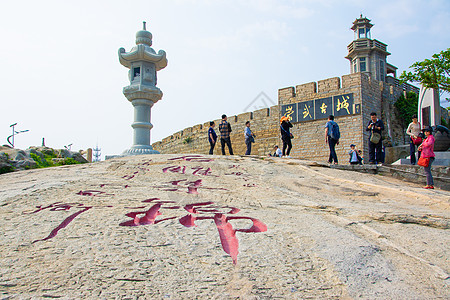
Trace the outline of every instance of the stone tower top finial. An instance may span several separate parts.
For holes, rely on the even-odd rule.
[[[137,32],[136,35],[136,45],[141,44],[145,44],[149,46],[152,46],[152,34],[148,31],[146,29],[146,23],[147,22],[143,21],[143,29]]]

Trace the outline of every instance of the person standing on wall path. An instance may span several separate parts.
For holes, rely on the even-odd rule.
[[[334,116],[329,114],[328,121],[325,126],[325,142],[329,145],[330,153],[328,162],[331,164],[334,160],[334,164],[338,164],[338,160],[337,155],[335,150],[335,146],[339,144],[340,133],[338,124],[334,121]]]
[[[378,119],[376,113],[372,112],[370,115],[371,120],[369,122],[367,128],[366,126],[366,131],[370,131],[369,140],[369,164],[383,163],[382,142],[381,132],[385,129],[382,120]]]
[[[283,116],[280,120],[281,123],[280,128],[283,144],[283,148],[282,153],[283,157],[289,157],[292,146],[291,140],[293,135],[290,133],[289,128],[292,128],[293,126],[290,122],[288,118],[288,117]],[[286,150],[287,147],[287,152]]]
[[[421,126],[419,122],[418,121],[417,115],[413,115],[412,117],[412,121],[409,125],[406,131],[407,135],[409,135],[410,153],[410,161],[411,165],[415,165],[416,163],[415,149],[416,145],[413,141],[420,137],[419,136],[421,133]],[[421,153],[422,152],[418,151],[418,160],[420,157]]]
[[[434,147],[435,139],[433,135],[432,134],[433,129],[431,127],[427,127],[423,130],[426,137],[426,138],[418,148],[420,152],[421,151],[422,151],[421,156],[424,158],[428,158],[429,161],[428,166],[424,166],[424,170],[426,175],[426,181],[427,185],[423,188],[428,189],[434,189],[434,183],[433,178],[431,172],[431,166],[434,160],[435,160]]]
[[[253,133],[252,132],[250,128],[250,121],[247,121],[245,124],[246,126],[244,131],[245,143],[247,147],[247,149],[245,153],[245,155],[250,155],[251,153],[251,145],[254,141],[255,134]]]
[[[210,145],[210,149],[209,154],[212,155],[214,150],[217,139],[217,135],[214,129],[215,125],[215,122],[213,121],[210,122],[210,127],[208,131],[208,138]]]
[[[229,152],[230,155],[233,155],[233,153],[230,136],[231,130],[232,132],[231,126],[227,121],[227,116],[223,113],[221,122],[219,125],[219,130],[221,134],[221,139],[220,137],[221,143],[222,155],[225,155],[225,144],[227,145]]]

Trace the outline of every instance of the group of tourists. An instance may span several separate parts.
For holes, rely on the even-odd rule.
[[[431,172],[431,166],[434,160],[435,155],[433,151],[434,145],[433,129],[429,127],[422,129],[415,114],[406,131],[410,138],[410,161],[412,165],[416,164],[415,150],[417,145],[418,153],[418,164],[424,167],[427,180],[427,185],[423,188],[430,189],[434,188],[433,178]],[[368,141],[369,155],[369,164],[380,164],[384,163],[384,156],[382,138],[382,132],[385,128],[382,120],[378,118],[376,112],[370,113],[370,120],[365,129],[366,131],[370,132]],[[335,149],[336,145],[339,145],[340,133],[339,125],[334,120],[334,116],[330,115],[325,126],[325,143],[328,144],[330,152],[328,162],[331,164],[338,164],[338,158]],[[276,144],[273,154],[269,154],[270,156],[285,157],[290,158],[290,154],[292,147],[292,140],[294,137],[290,130],[293,126],[290,122],[288,117],[284,116],[280,119],[280,131],[283,144],[282,151]],[[230,124],[227,120],[227,116],[224,114],[219,125],[221,147],[222,155],[225,155],[225,146],[227,146],[230,155],[233,155],[233,151],[230,136],[232,129]],[[252,145],[255,141],[256,135],[250,130],[250,121],[245,122],[244,137],[246,148],[245,155],[250,155]],[[363,161],[361,150],[358,150],[355,144],[351,144],[349,152],[349,163],[352,165],[361,165]],[[212,154],[218,138],[215,129],[215,122],[211,121],[208,136],[210,147],[209,154]]]
[[[425,171],[427,184],[423,187],[426,189],[434,189],[434,184],[431,172],[431,166],[434,160],[435,155],[433,151],[435,140],[432,134],[433,128],[429,126],[422,129],[420,123],[418,122],[417,115],[412,115],[412,121],[408,127],[406,132],[409,136],[410,152],[410,163],[415,166],[416,162],[415,150],[417,145],[418,155],[418,165],[423,166]],[[365,130],[370,132],[368,144],[369,148],[369,164],[379,164],[384,163],[384,156],[381,133],[384,129],[384,125],[382,120],[378,118],[376,112],[370,113],[370,120]],[[340,136],[339,127],[334,120],[334,116],[330,115],[325,126],[325,142],[329,145],[330,153],[328,163],[338,164],[337,154],[336,156],[335,146],[339,144],[339,138]],[[361,151],[356,149],[356,145],[351,144],[349,154],[349,164],[362,164]]]
[[[406,133],[409,137],[410,153],[410,161],[411,165],[417,164],[424,167],[424,171],[426,175],[426,186],[423,187],[426,189],[434,189],[434,183],[433,178],[431,172],[431,165],[435,159],[434,148],[435,139],[433,135],[433,131],[432,127],[428,126],[422,129],[421,130],[421,125],[418,121],[417,115],[412,115],[412,122],[408,126]],[[416,145],[417,147],[417,160],[416,157]]]

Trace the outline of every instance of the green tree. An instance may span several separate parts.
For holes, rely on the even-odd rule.
[[[413,92],[408,92],[405,98],[404,93],[398,98],[394,104],[396,112],[396,115],[399,120],[404,133],[406,128],[412,120],[412,115],[417,115],[418,105],[418,95]]]
[[[413,72],[409,72],[403,71],[399,79],[403,82],[416,82],[420,83],[426,87],[431,88],[438,89],[441,93],[445,92],[450,93],[450,48],[446,49],[437,54],[432,55],[432,59],[426,59],[421,62],[416,62],[409,68],[413,68]],[[450,101],[450,99],[448,98],[445,100]]]

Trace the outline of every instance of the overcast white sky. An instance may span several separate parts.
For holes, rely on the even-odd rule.
[[[352,0],[205,0],[87,1],[39,0],[11,1],[1,0],[0,21],[1,44],[0,51],[0,112],[0,144],[7,144],[6,139],[11,133],[10,124],[18,123],[16,130],[31,130],[16,136],[16,148],[24,149],[33,145],[40,145],[44,136],[47,146],[60,148],[73,143],[72,151],[99,145],[103,155],[119,154],[132,145],[133,107],[122,94],[122,88],[128,84],[127,69],[118,63],[118,49],[123,46],[128,52],[134,45],[136,32],[142,28],[142,21],[147,21],[147,28],[153,35],[153,48],[157,51],[166,50],[169,65],[158,73],[158,86],[164,93],[163,99],[154,105],[152,111],[152,143],[184,128],[219,118],[221,114],[234,115],[241,113],[262,91],[276,104],[278,89],[350,73],[346,47],[353,39],[352,23],[361,13],[373,21],[372,38],[387,43],[389,53],[388,62],[398,67],[398,75],[412,64],[450,47],[450,0],[384,0],[374,1]]]

